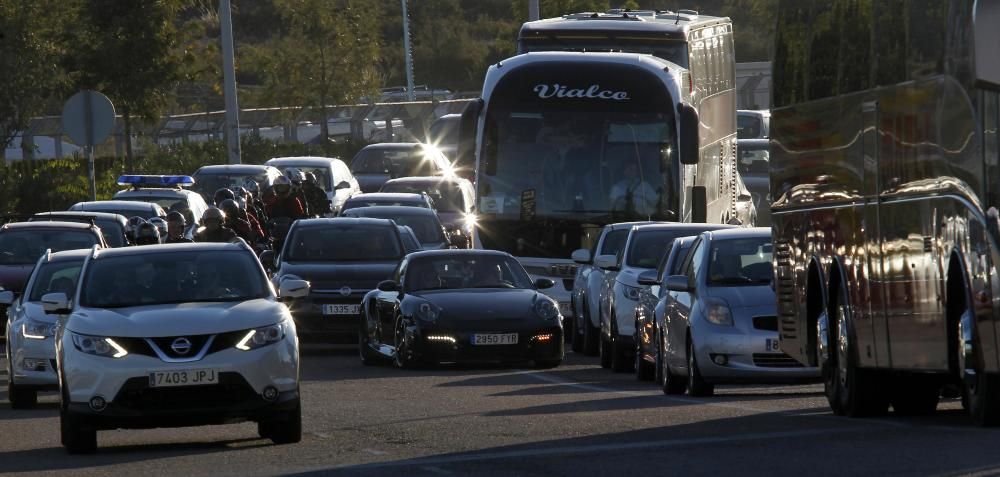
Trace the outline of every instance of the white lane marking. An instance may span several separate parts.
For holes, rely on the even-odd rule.
[[[384,451],[377,450],[375,449],[366,448],[361,450],[363,450],[363,451],[373,455],[379,456],[384,455],[388,455],[388,452]]]
[[[665,449],[713,444],[725,444],[738,442],[796,438],[830,434],[863,431],[860,427],[849,428],[831,429],[826,428],[776,432],[746,434],[731,436],[720,436],[621,443],[593,444],[589,445],[546,447],[494,452],[485,452],[439,457],[420,458],[398,461],[333,467],[333,469],[352,469],[357,470],[409,466],[426,466],[519,458],[574,454],[590,454],[631,450],[652,449]]]

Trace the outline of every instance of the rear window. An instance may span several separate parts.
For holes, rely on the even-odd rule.
[[[462,192],[461,188],[449,183],[431,184],[422,184],[410,182],[400,182],[396,183],[386,183],[382,188],[380,192],[400,193],[425,193],[434,201],[435,209],[441,212],[463,212],[466,210],[465,198]]]
[[[28,294],[28,302],[40,302],[42,296],[49,293],[65,293],[69,298],[74,295],[77,281],[83,262],[82,260],[67,260],[42,264],[37,271],[32,288]]]
[[[345,202],[341,210],[346,210],[354,208],[382,206],[403,206],[427,208],[427,205],[425,201],[412,201],[408,200],[404,201],[396,200],[384,200],[380,199],[376,200],[370,199],[360,199],[352,198]]]
[[[325,191],[331,191],[330,176],[330,167],[322,167],[298,165],[282,165],[279,169],[284,175],[287,170],[292,168],[300,170],[303,173],[311,173],[317,178],[317,185]]]
[[[46,229],[38,229],[34,230],[7,230],[0,234],[0,264],[33,264],[49,249],[53,252],[80,249],[88,249],[99,243],[99,238],[95,233],[84,230]]]
[[[424,154],[423,150],[418,148],[408,149],[386,149],[373,148],[360,151],[351,164],[352,173],[388,174],[394,177],[423,176],[435,175],[440,172],[434,161]]]
[[[654,269],[657,265],[664,252],[667,250],[675,238],[687,236],[697,232],[690,231],[674,230],[658,230],[656,231],[648,231],[636,233],[631,242],[627,255],[626,264],[631,267]]]
[[[771,283],[772,277],[772,245],[770,237],[717,240],[712,242],[709,260],[709,272],[708,283],[716,285],[734,286],[747,285],[759,285]]]
[[[337,261],[390,261],[402,258],[402,249],[394,227],[362,224],[297,228],[286,246],[288,261]]]
[[[128,197],[128,200],[145,202],[158,204],[163,210],[179,210],[190,207],[187,198],[147,196],[137,196],[133,197]],[[212,190],[211,194],[214,194],[215,190]],[[153,217],[152,212],[150,216]]]
[[[402,214],[396,215],[372,213],[366,213],[366,217],[380,218],[393,220],[397,225],[410,227],[421,244],[434,244],[448,241],[441,228],[439,220],[435,217],[428,215],[416,215]]]
[[[215,192],[221,188],[229,188],[242,187],[248,179],[254,180],[259,186],[265,187],[269,184],[267,172],[257,174],[214,173],[199,173],[194,176],[195,183],[190,189],[207,197],[213,197]],[[164,208],[169,210],[169,206]]]

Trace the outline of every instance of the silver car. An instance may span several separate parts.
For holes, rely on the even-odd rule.
[[[667,290],[663,309],[664,391],[670,393],[681,393],[686,389],[691,396],[712,396],[715,384],[736,383],[775,383],[816,381],[820,376],[818,368],[804,366],[780,350],[775,293],[771,287],[772,273],[772,246],[770,229],[757,227],[703,232],[696,240],[681,266],[682,274],[667,277],[663,282]]]
[[[54,335],[58,322],[55,316],[46,314],[42,307],[41,297],[47,293],[60,292],[71,295],[75,289],[78,276],[86,256],[91,253],[89,249],[45,253],[38,261],[21,296],[17,297],[10,291],[0,292],[0,305],[9,306],[9,316],[6,324],[8,343],[6,350],[8,381],[8,399],[13,409],[30,408],[37,404],[37,392],[58,389]]]

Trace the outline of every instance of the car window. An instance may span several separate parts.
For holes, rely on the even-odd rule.
[[[321,227],[302,227],[295,230],[286,248],[289,261],[321,262],[326,261],[382,261],[397,260],[402,257],[401,243],[394,228],[390,226],[362,224],[340,224]]]
[[[95,245],[100,244],[100,240],[96,233],[89,230],[43,229],[33,230],[6,230],[0,234],[0,264],[15,265],[34,265],[47,249],[53,252],[80,249],[89,249]]]
[[[436,217],[428,215],[400,215],[378,214],[366,214],[366,217],[382,218],[393,220],[397,225],[409,227],[413,232],[421,244],[432,244],[448,241],[441,228],[439,220]]]
[[[195,182],[189,189],[209,197],[213,197],[215,192],[221,188],[229,188],[242,187],[247,180],[251,179],[258,183],[261,187],[265,187],[271,183],[267,172],[242,174],[226,172],[227,173],[196,173],[194,176]]]
[[[81,304],[86,307],[103,308],[112,308],[173,303],[241,301],[268,297],[270,289],[257,261],[251,253],[243,251],[220,251],[214,250],[120,255],[90,261],[81,285]]]
[[[709,268],[708,283],[715,285],[735,286],[744,285],[757,285],[770,283],[772,279],[772,246],[770,237],[749,238],[721,240],[712,243],[709,259]]]
[[[453,183],[443,182],[435,184],[399,181],[397,182],[384,184],[379,192],[400,193],[425,193],[433,200],[436,210],[443,212],[461,212],[465,210],[465,202],[462,190]]]
[[[696,262],[699,262],[703,255],[702,248],[703,241],[699,238],[692,246],[692,248],[685,258],[685,262],[682,268],[683,270],[683,274],[688,277],[689,284],[694,284],[697,271],[700,267],[700,264],[696,265]]]
[[[152,203],[156,204],[164,210],[179,210],[183,208],[189,208],[191,205],[186,198],[155,196],[131,196],[126,200],[131,200]],[[150,215],[151,218],[154,215]]]
[[[404,247],[408,252],[413,251],[419,251],[421,248],[420,244],[417,238],[409,227],[402,228],[401,226],[400,236],[404,243]]]
[[[617,255],[620,250],[623,246],[629,234],[629,229],[623,229],[621,230],[613,230],[607,233],[603,243],[602,242],[600,255]]]
[[[407,292],[425,290],[467,288],[496,288],[529,289],[533,287],[531,280],[521,265],[517,261],[504,256],[489,255],[463,254],[447,256],[443,255],[411,259],[404,278]]]
[[[296,165],[292,164],[290,165],[283,165],[278,169],[283,173],[292,168],[300,170],[303,173],[311,173],[317,178],[317,185],[325,191],[329,191],[333,189],[330,183],[330,167],[320,166]]]
[[[684,259],[690,250],[692,244],[688,243],[680,246],[680,247],[676,252],[672,263],[670,263],[670,268],[666,276],[682,274],[682,267]]]
[[[655,268],[663,254],[668,250],[674,239],[689,235],[690,231],[674,230],[649,230],[635,232],[629,245],[629,249],[626,255],[628,266],[633,267],[651,269]]]
[[[42,264],[36,272],[32,288],[28,293],[28,302],[40,302],[43,295],[50,293],[65,293],[69,298],[74,296],[77,281],[83,262],[82,260],[67,260]]]

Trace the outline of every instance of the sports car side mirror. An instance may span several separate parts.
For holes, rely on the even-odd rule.
[[[652,270],[648,270],[639,274],[637,278],[638,284],[646,286],[652,286],[658,284],[656,271]]]
[[[13,302],[15,298],[13,291],[2,291],[0,294],[0,305],[10,306]]]
[[[381,282],[377,286],[377,290],[384,292],[396,292],[400,291],[400,287],[398,283],[392,280],[386,280]]]
[[[539,278],[534,281],[534,287],[537,289],[546,289],[554,287],[555,283],[553,280],[546,278]]]
[[[581,264],[591,264],[591,259],[589,250],[585,249],[578,249],[573,251],[571,255],[571,259],[575,262]]]
[[[290,279],[280,281],[279,292],[279,298],[300,298],[308,296],[310,289],[310,283],[304,280]]]
[[[667,289],[671,291],[686,292],[692,291],[692,288],[689,286],[688,277],[683,275],[675,275],[667,277],[664,284]]]
[[[57,292],[59,293],[49,293],[42,296],[41,300],[45,314],[67,314],[70,312],[69,299],[65,293]]]

